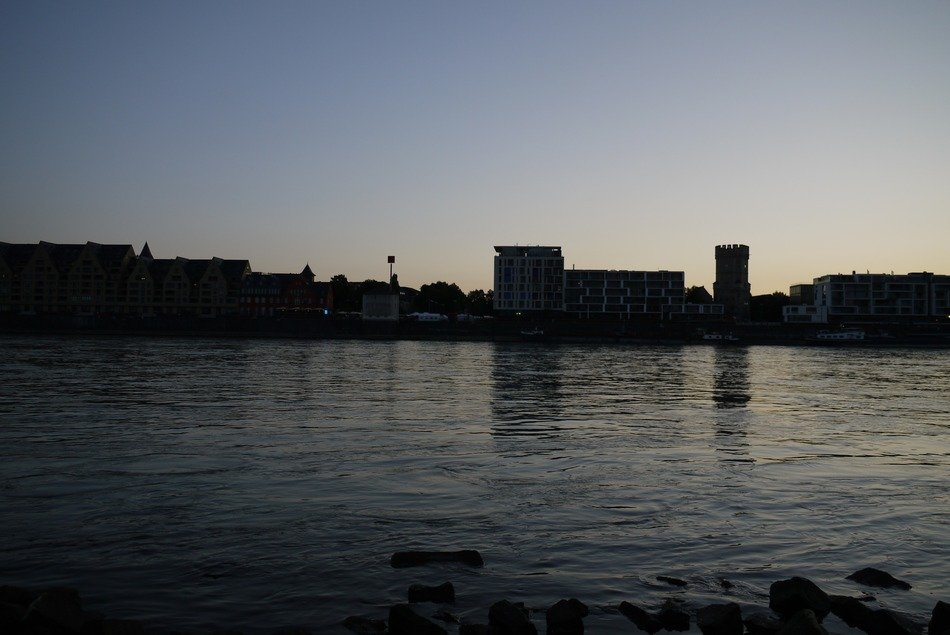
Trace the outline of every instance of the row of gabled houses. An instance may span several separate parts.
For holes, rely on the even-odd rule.
[[[92,242],[81,244],[57,244],[46,242],[34,244],[12,244],[0,242],[0,313],[81,315],[136,315],[145,317],[163,315],[214,317],[229,315],[270,316],[288,311],[331,311],[333,306],[332,289],[329,283],[316,282],[308,264],[299,274],[280,273],[274,274],[252,272],[249,261],[225,259],[154,258],[147,242],[138,256],[131,245],[100,244]]]

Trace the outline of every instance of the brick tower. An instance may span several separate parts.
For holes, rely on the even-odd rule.
[[[749,247],[741,244],[719,245],[715,247],[716,269],[716,279],[714,285],[714,302],[724,305],[725,316],[731,316],[738,322],[748,322],[750,313],[750,287],[748,276]]]

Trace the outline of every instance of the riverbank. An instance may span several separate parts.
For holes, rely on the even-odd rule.
[[[830,329],[825,325],[783,324],[756,324],[647,322],[573,320],[550,318],[543,320],[501,319],[431,322],[408,320],[385,322],[328,316],[296,315],[262,318],[231,316],[208,318],[169,316],[138,318],[127,316],[70,316],[48,315],[37,316],[3,315],[0,319],[0,333],[19,334],[62,334],[130,335],[144,337],[174,336],[227,338],[446,341],[478,341],[632,345],[655,344],[729,346],[777,345],[797,346],[950,348],[950,324],[897,324],[864,326],[865,337],[859,340],[823,340],[816,337],[820,330]]]
[[[594,614],[612,617],[609,621],[617,632],[636,631],[653,634],[659,631],[698,632],[709,635],[827,635],[826,623],[834,629],[842,624],[870,635],[922,635],[925,626],[928,635],[950,634],[950,604],[938,600],[929,616],[914,616],[880,604],[872,592],[884,590],[909,591],[913,585],[875,568],[865,568],[845,577],[854,583],[856,595],[829,595],[808,578],[794,577],[774,582],[769,589],[767,606],[742,606],[730,597],[731,581],[721,577],[722,602],[700,603],[689,600],[689,580],[659,575],[656,580],[679,592],[656,606],[623,600],[618,606],[589,607],[576,598],[556,600],[550,607],[530,607],[504,598],[493,603],[484,614],[474,613],[458,602],[452,581],[435,586],[415,584],[407,588],[406,601],[391,605],[384,615],[352,615],[341,622],[342,629],[359,634],[420,635],[528,635],[545,632],[551,635],[582,635],[585,631],[585,619]],[[139,635],[163,633],[140,620],[113,618],[85,608],[79,592],[74,588],[29,589],[4,585],[0,589],[0,630],[11,635]],[[406,552],[394,554],[392,567],[417,566],[433,569],[445,563],[481,567],[482,559],[476,551],[462,552]],[[309,635],[313,632],[305,625],[273,627],[272,635]],[[227,631],[214,628],[190,632],[241,634],[232,625]],[[411,562],[396,563],[398,557],[409,554]],[[475,553],[476,562],[462,556]]]

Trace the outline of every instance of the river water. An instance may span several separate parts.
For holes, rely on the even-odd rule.
[[[585,622],[591,633],[637,632],[614,608],[622,599],[653,608],[669,597],[682,598],[692,610],[709,602],[737,601],[746,613],[768,605],[768,584],[793,575],[809,577],[830,593],[875,594],[877,603],[925,622],[937,598],[950,601],[950,351],[762,347],[545,345],[538,343],[473,343],[34,337],[0,336],[0,584],[78,586],[88,606],[114,617],[142,619],[157,629],[236,629],[255,634],[294,624],[319,632],[346,632],[339,624],[349,614],[383,619],[412,583],[454,582],[458,599],[452,611],[469,621],[486,622],[489,604],[507,598],[541,610],[562,598],[577,597],[592,608]],[[393,570],[388,559],[395,550],[478,548],[487,563],[478,570],[455,565]],[[879,567],[914,585],[910,591],[868,589],[843,578],[865,565]],[[831,615],[824,623],[833,634],[853,632]],[[657,581],[657,574],[684,578],[685,589]]]

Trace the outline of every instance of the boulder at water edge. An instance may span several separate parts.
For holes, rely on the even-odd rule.
[[[808,609],[802,609],[794,614],[776,635],[829,635],[826,630],[820,623],[814,612]]]
[[[664,582],[671,585],[680,587],[684,587],[688,585],[687,581],[678,578],[660,575],[655,577],[659,581]]]
[[[770,595],[769,607],[784,618],[788,618],[803,609],[810,609],[820,622],[831,609],[830,599],[819,587],[809,580],[801,577],[794,577],[789,579],[775,582],[770,586],[769,597]]]
[[[782,623],[770,615],[763,613],[755,613],[745,618],[744,623],[746,628],[746,632],[750,635],[774,635],[780,631],[782,627]]]
[[[865,585],[883,588],[896,588],[906,590],[912,589],[911,584],[895,578],[888,573],[878,569],[868,567],[855,572],[845,578]]]
[[[415,613],[408,604],[398,604],[390,607],[388,629],[389,635],[447,635],[447,631],[442,627]]]
[[[582,635],[584,631],[583,618],[589,614],[588,607],[576,599],[572,598],[568,600],[561,600],[547,610],[546,615],[547,635]]]
[[[642,608],[625,601],[619,605],[619,612],[625,616],[641,630],[646,632],[652,635],[662,629],[663,625],[658,618],[652,615]]]
[[[515,604],[506,600],[502,600],[492,605],[489,611],[489,624],[492,635],[537,635],[537,630],[528,617],[528,612],[522,603]]]
[[[409,551],[397,552],[392,555],[390,563],[392,567],[397,568],[420,566],[433,563],[459,563],[475,567],[483,566],[484,562],[479,552],[475,550],[461,550],[459,551]]]
[[[700,608],[697,614],[697,623],[703,635],[743,635],[744,629],[740,608],[738,604],[730,602],[721,604],[713,604]]]
[[[427,602],[442,603],[454,603],[455,599],[455,593],[454,588],[451,582],[446,582],[441,585],[435,586],[428,586],[416,584],[410,586],[408,592],[408,599],[409,603]]]
[[[358,616],[351,616],[344,619],[343,626],[349,630],[360,635],[375,635],[385,633],[387,629],[386,621]]]
[[[832,603],[832,612],[849,626],[859,629],[871,635],[914,635],[920,633],[921,628],[913,623],[910,619],[886,609],[871,609],[857,598],[841,596],[830,596]]]
[[[684,610],[681,605],[671,599],[667,599],[656,616],[666,630],[675,631],[688,631],[690,627],[690,618],[689,613]]]
[[[946,603],[942,601],[938,601],[933,610],[930,622],[928,628],[928,635],[950,635],[950,604]]]
[[[86,619],[78,592],[69,588],[54,588],[40,594],[29,606],[22,621],[28,630],[38,630],[42,631],[47,629],[60,630],[70,633],[80,633]]]

